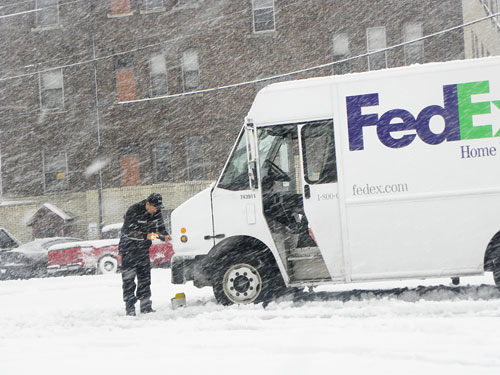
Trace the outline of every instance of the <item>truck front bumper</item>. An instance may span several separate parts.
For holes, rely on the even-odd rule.
[[[184,284],[189,281],[193,281],[194,285],[199,288],[212,285],[208,276],[204,270],[204,267],[206,256],[180,256],[174,255],[171,261],[171,282],[174,284]]]

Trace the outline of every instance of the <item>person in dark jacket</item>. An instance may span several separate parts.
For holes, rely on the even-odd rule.
[[[127,315],[135,316],[135,304],[139,299],[141,313],[150,313],[155,311],[152,307],[150,286],[151,284],[151,268],[149,250],[153,240],[157,238],[167,241],[172,239],[166,230],[160,209],[164,208],[161,195],[157,193],[153,193],[147,199],[134,204],[129,207],[124,217],[124,223],[121,232],[121,236],[119,244],[119,253],[122,258],[122,277],[123,299],[125,303]],[[136,287],[135,278],[137,278],[137,289]]]

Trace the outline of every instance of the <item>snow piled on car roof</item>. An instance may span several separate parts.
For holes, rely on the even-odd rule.
[[[120,239],[108,239],[104,240],[99,240],[79,241],[62,243],[53,245],[49,249],[49,251],[63,249],[73,247],[91,247],[98,248],[102,247],[118,245]]]
[[[102,228],[102,232],[104,232],[112,230],[118,230],[122,228],[123,224],[123,222],[119,223],[109,224]]]
[[[71,242],[82,241],[78,238],[64,237],[52,237],[50,238],[46,238],[36,239],[30,242],[24,244],[18,247],[13,249],[14,251],[19,252],[25,253],[42,252],[46,251],[51,245],[53,245]]]

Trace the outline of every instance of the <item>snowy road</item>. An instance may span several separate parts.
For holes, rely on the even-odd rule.
[[[500,374],[500,292],[494,287],[490,273],[483,277],[463,279],[460,287],[449,287],[449,279],[353,285],[354,293],[346,286],[323,287],[294,301],[283,301],[266,306],[242,306],[224,307],[216,305],[210,288],[197,289],[189,285],[170,285],[170,270],[156,268],[153,272],[153,297],[156,314],[125,317],[122,304],[120,275],[100,276],[80,276],[0,282],[0,374],[161,374],[315,374],[331,373],[362,374]],[[188,308],[171,310],[170,299],[178,292],[186,292]],[[442,287],[426,287],[440,282]]]

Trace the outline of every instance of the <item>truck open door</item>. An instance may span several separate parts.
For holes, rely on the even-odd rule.
[[[221,176],[212,190],[211,195],[213,215],[213,235],[204,236],[207,241],[213,241],[213,246],[230,238],[234,238],[242,235],[253,236],[257,238],[262,238],[263,223],[258,216],[261,205],[259,198],[257,175],[257,166],[255,146],[255,130],[251,124],[243,127],[230,157]]]
[[[345,273],[342,246],[340,211],[338,189],[336,157],[333,122],[328,120],[299,125],[299,141],[302,173],[301,180],[303,195],[303,205],[310,232],[319,248],[332,279],[342,279]]]

